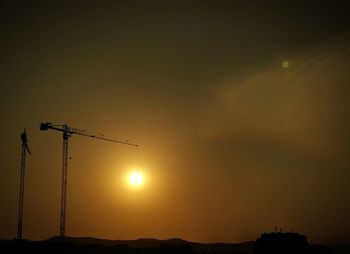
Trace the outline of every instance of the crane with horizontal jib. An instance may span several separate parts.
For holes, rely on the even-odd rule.
[[[28,141],[27,136],[25,128],[24,130],[20,137],[21,137],[22,144],[21,151],[21,160],[20,177],[20,181],[19,202],[18,223],[17,234],[17,238],[18,240],[22,240],[22,233],[23,217],[23,213],[24,193],[24,185],[26,157],[26,153],[27,151],[30,155],[31,154],[30,150],[28,146]]]
[[[59,131],[63,133],[62,168],[61,193],[61,200],[60,223],[60,228],[59,235],[62,240],[64,240],[65,236],[66,212],[66,206],[67,184],[67,180],[68,158],[68,139],[74,134],[88,137],[106,141],[132,146],[136,147],[138,152],[139,145],[129,142],[131,140],[123,141],[119,140],[105,137],[103,134],[90,132],[88,131],[75,128],[67,126],[66,124],[62,125],[55,125],[48,122],[40,123],[40,130],[45,131],[50,129],[51,130]]]

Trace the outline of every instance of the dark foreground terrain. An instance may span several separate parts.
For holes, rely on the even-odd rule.
[[[24,240],[20,241],[14,240],[4,240],[0,241],[0,253],[84,253],[88,254],[101,253],[106,254],[110,253],[121,254],[158,254],[162,253],[177,254],[183,253],[232,254],[289,254],[350,254],[350,245],[329,246],[315,245],[308,244],[307,237],[296,233],[263,233],[255,242],[248,242],[236,244],[218,243],[206,244],[186,241],[181,239],[157,240],[157,239],[119,240],[108,240],[86,237],[67,237],[64,242],[60,238],[55,237],[42,241],[30,241]]]

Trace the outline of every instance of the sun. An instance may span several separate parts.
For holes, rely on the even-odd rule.
[[[130,175],[129,182],[132,186],[137,187],[141,185],[142,185],[143,179],[142,174],[137,170],[138,171],[133,171]]]

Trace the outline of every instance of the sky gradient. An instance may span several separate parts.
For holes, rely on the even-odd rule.
[[[275,227],[305,233],[314,242],[337,243],[350,241],[350,225],[348,221],[350,210],[350,117],[350,26],[349,9],[345,1],[329,1],[327,5],[316,1],[273,2],[269,1],[96,1],[29,1],[1,1],[1,72],[0,129],[3,134],[0,150],[0,239],[16,236],[20,156],[20,134],[26,127],[32,155],[27,157],[23,236],[30,239],[43,239],[58,234],[59,224],[62,136],[55,131],[39,131],[39,124],[46,121],[98,132],[125,140],[130,138],[140,145],[140,168],[145,176],[145,185],[135,192],[126,183],[125,177],[137,164],[137,154],[134,148],[73,135],[70,141],[66,235],[91,236],[114,239],[132,239],[144,237],[167,238],[178,237],[193,241],[212,242],[236,242],[256,239],[262,232],[273,231]],[[287,60],[290,66],[282,66]]]

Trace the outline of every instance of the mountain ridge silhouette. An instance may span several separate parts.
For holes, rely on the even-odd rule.
[[[189,241],[179,238],[160,239],[154,238],[142,238],[130,240],[116,240],[85,236],[67,236],[65,239],[64,244],[80,247],[84,249],[88,248],[97,249],[101,249],[102,248],[122,250],[128,249],[132,251],[134,249],[138,253],[148,249],[170,250],[186,248],[196,253],[210,254],[211,253],[222,254],[226,253],[239,254],[254,254],[254,246],[258,241],[250,241],[238,243],[205,243]],[[63,243],[59,236],[53,236],[43,240],[36,241],[28,240],[23,240],[19,242],[15,239],[11,240],[0,239],[0,249],[9,248],[14,244],[21,246],[59,246]],[[350,254],[350,242],[341,244],[327,245],[332,254]],[[317,248],[318,244],[313,244],[311,245]],[[318,245],[322,247],[326,245]]]
[[[65,241],[77,244],[97,244],[107,246],[119,245],[123,245],[127,246],[131,248],[149,248],[160,247],[165,245],[181,247],[182,246],[191,246],[194,251],[204,253],[214,253],[212,252],[221,253],[234,252],[249,253],[253,253],[254,241],[250,241],[239,243],[205,243],[195,242],[184,240],[180,238],[161,239],[151,238],[141,238],[133,240],[118,240],[104,239],[92,237],[76,237],[68,236]],[[43,241],[54,242],[58,242],[61,240],[59,236],[53,236]]]

